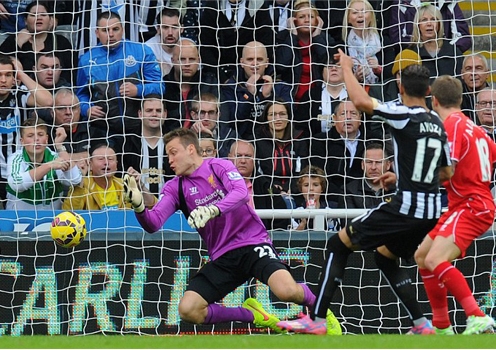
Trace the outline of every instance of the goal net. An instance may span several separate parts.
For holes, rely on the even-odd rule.
[[[365,146],[375,142],[382,149],[387,169],[394,170],[390,133],[384,123],[340,104],[349,97],[333,55],[341,48],[355,58],[355,74],[369,95],[384,101],[399,100],[396,72],[405,63],[394,58],[406,47],[418,52],[421,63],[429,68],[433,79],[445,73],[461,79],[465,85],[463,111],[480,125],[473,84],[491,85],[493,78],[493,1],[434,1],[432,16],[441,16],[434,53],[415,21],[415,13],[428,7],[418,1],[370,1],[371,9],[346,10],[350,1],[312,0],[310,9],[303,1],[221,0],[99,0],[66,2],[57,0],[44,2],[2,1],[3,8],[12,15],[0,19],[0,54],[14,58],[14,68],[0,58],[0,74],[6,69],[11,87],[0,86],[0,208],[0,257],[0,334],[16,336],[24,334],[257,334],[265,331],[244,323],[193,325],[180,321],[178,305],[190,278],[208,259],[205,246],[180,213],[174,214],[157,234],[146,234],[122,199],[121,187],[108,191],[92,183],[91,174],[115,175],[115,184],[122,185],[121,176],[132,167],[141,173],[142,186],[158,196],[165,183],[173,177],[161,135],[180,126],[198,132],[203,157],[226,157],[239,167],[250,161],[254,208],[288,211],[263,217],[281,259],[288,263],[296,280],[316,289],[328,239],[349,217],[350,209],[363,209],[391,194],[354,193],[351,181],[362,181]],[[350,256],[344,279],[331,305],[346,334],[405,333],[411,326],[406,313],[375,266],[372,253],[356,252]],[[57,157],[66,150],[81,173],[59,185],[53,171],[32,184],[21,177],[34,163],[21,155],[27,143],[21,141],[23,124],[31,117],[47,125],[46,156]],[[489,315],[494,315],[494,237],[492,229],[472,245],[465,259],[455,262],[465,276],[481,308]],[[49,235],[50,222],[62,209],[80,212],[88,225],[88,239],[73,249],[58,248]],[[247,297],[256,297],[268,311],[280,318],[295,318],[302,308],[279,301],[261,282],[250,280],[220,302],[227,306],[240,306]],[[400,261],[410,274],[423,310],[429,318],[432,314],[414,261]],[[301,175],[307,166],[319,167],[308,170],[322,180],[320,193],[311,196],[302,189]],[[449,296],[450,316],[458,334],[464,329],[465,316],[460,306]],[[364,15],[368,24],[363,38],[351,32],[355,15]],[[113,154],[93,155],[100,145],[111,146]],[[245,140],[250,147],[242,152],[237,140]],[[324,219],[321,208],[336,213]],[[59,141],[61,130],[68,136]],[[466,59],[474,64],[467,69]]]

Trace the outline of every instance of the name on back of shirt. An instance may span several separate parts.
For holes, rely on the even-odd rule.
[[[442,130],[439,125],[429,122],[423,122],[421,123],[420,124],[420,129],[419,129],[421,133],[425,133],[427,132],[431,133],[435,133],[439,135],[440,137],[442,134]]]

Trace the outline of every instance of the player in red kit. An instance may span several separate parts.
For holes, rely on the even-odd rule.
[[[495,204],[489,187],[492,176],[493,164],[496,160],[496,144],[489,138],[484,130],[476,125],[460,111],[462,99],[462,84],[456,79],[449,76],[441,76],[432,84],[432,105],[443,121],[449,141],[454,174],[444,185],[448,194],[448,211],[443,214],[435,227],[426,237],[414,255],[433,311],[433,324],[438,334],[454,334],[449,318],[447,296],[448,290],[463,308],[467,317],[467,326],[463,334],[476,334],[492,332],[496,322],[489,316],[484,314],[479,307],[463,275],[451,262],[455,259],[465,256],[466,250],[475,239],[483,234],[490,228],[494,221]]]

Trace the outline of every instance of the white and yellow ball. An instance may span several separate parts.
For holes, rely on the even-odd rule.
[[[87,231],[85,221],[82,216],[76,213],[68,211],[66,211],[57,215],[52,222],[50,229],[51,237],[56,243],[58,245],[65,248],[71,248],[77,246],[85,239]]]

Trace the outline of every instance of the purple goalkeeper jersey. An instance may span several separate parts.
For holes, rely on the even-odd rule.
[[[260,218],[248,204],[248,191],[244,180],[232,162],[222,159],[212,158],[203,160],[203,164],[190,175],[181,177],[186,206],[190,212],[199,206],[216,205],[219,209],[221,214],[207,222],[205,227],[197,230],[205,242],[211,259],[214,260],[231,250],[244,246],[271,242],[267,232]],[[151,210],[147,209],[143,212],[135,215],[145,230],[151,233],[155,232],[161,228],[168,218],[180,208],[179,191],[179,177],[175,177],[164,185],[158,202]]]

